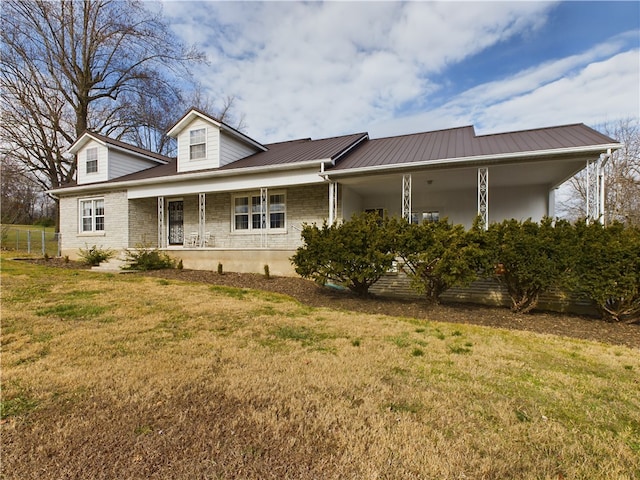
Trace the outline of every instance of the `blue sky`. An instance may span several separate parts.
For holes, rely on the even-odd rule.
[[[208,55],[209,64],[198,68],[194,75],[212,100],[219,104],[228,94],[236,98],[236,112],[244,114],[247,134],[264,143],[304,137],[320,138],[367,130],[373,138],[473,124],[479,134],[581,122],[594,126],[620,118],[640,117],[640,2],[306,2],[163,2],[164,12],[176,34],[186,42],[195,44]]]

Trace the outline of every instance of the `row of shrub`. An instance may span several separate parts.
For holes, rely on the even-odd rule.
[[[640,229],[616,223],[607,227],[582,221],[574,223],[546,218],[540,222],[509,220],[492,224],[486,231],[477,222],[467,231],[463,226],[450,224],[447,219],[419,224],[411,224],[401,219],[363,213],[341,223],[304,226],[302,232],[303,244],[291,258],[297,273],[323,284],[332,283],[343,285],[359,295],[367,295],[371,286],[397,263],[411,278],[413,288],[422,293],[429,302],[438,302],[442,293],[454,286],[466,286],[476,279],[491,277],[497,279],[506,289],[511,299],[512,310],[525,313],[535,308],[541,294],[553,287],[583,295],[591,299],[604,318],[617,321],[638,321],[640,314]]]

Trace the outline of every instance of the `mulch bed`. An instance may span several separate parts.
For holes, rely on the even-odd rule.
[[[272,277],[268,279],[263,275],[255,274],[225,273],[221,275],[216,272],[181,269],[133,273],[140,275],[243,288],[256,289],[289,295],[304,304],[315,307],[322,307],[367,313],[409,317],[455,323],[470,324],[556,335],[640,348],[640,324],[609,323],[596,318],[536,311],[530,314],[515,314],[506,308],[490,307],[468,304],[451,304],[431,305],[418,301],[387,297],[358,298],[347,291],[342,291],[321,287],[311,281],[300,278],[288,277]],[[35,263],[66,268],[88,268],[76,262],[64,262],[60,259],[30,259]]]

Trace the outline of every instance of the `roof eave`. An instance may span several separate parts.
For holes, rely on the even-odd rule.
[[[492,154],[469,157],[460,157],[430,160],[406,163],[402,163],[387,165],[379,165],[363,167],[334,170],[329,169],[324,172],[328,177],[337,176],[346,176],[365,173],[378,173],[386,171],[393,171],[412,170],[418,168],[450,164],[457,166],[472,165],[480,163],[496,163],[512,161],[518,159],[526,159],[553,156],[570,155],[602,152],[608,149],[612,150],[622,148],[623,144],[619,143],[595,145],[581,147],[576,147],[533,151],[501,154]]]
[[[202,179],[211,178],[222,178],[237,175],[241,176],[268,172],[292,170],[300,170],[317,166],[320,172],[326,164],[330,164],[332,160],[330,158],[326,158],[288,164],[249,167],[234,169],[187,173],[183,174],[126,181],[114,181],[64,187],[47,191],[47,193],[56,195],[81,193],[93,191],[100,191],[141,186],[145,185],[171,183]]]

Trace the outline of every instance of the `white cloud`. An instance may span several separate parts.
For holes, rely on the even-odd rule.
[[[595,126],[615,119],[640,116],[640,50],[631,50],[597,61],[592,60],[599,55],[610,50],[605,46],[598,46],[584,54],[544,64],[536,68],[531,68],[512,77],[478,86],[464,92],[437,109],[369,127],[372,136],[386,136],[472,124],[476,126],[477,133],[489,133],[573,123],[583,123]]]
[[[310,136],[315,138],[363,130],[370,124],[389,119],[406,103],[420,103],[439,87],[428,78],[433,74],[511,36],[534,29],[543,23],[552,4],[537,2],[454,3],[388,2],[259,3],[171,2],[165,4],[165,12],[172,20],[174,30],[185,40],[198,42],[208,54],[211,64],[198,72],[197,77],[214,97],[236,96],[238,111],[245,114],[249,134],[264,142]]]

